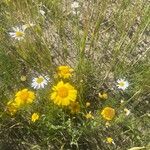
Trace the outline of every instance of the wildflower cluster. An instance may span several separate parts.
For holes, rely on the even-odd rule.
[[[73,70],[71,67],[67,66],[59,66],[57,69],[57,75],[60,77],[60,81],[55,85],[53,85],[50,93],[49,99],[54,102],[54,104],[58,105],[59,106],[69,106],[71,113],[76,113],[81,109],[77,101],[76,103],[77,94],[77,90],[68,82],[64,82],[63,79],[67,79],[71,77],[72,75]],[[7,104],[7,109],[10,114],[13,115],[17,112],[18,109],[28,104],[31,104],[35,99],[35,93],[27,89],[22,89],[24,90],[21,90],[16,93],[15,98],[13,101],[9,101]],[[40,75],[40,76],[33,78],[32,81],[31,86],[32,88],[37,90],[45,88],[45,86],[49,83],[50,79],[48,76],[44,76]],[[37,113],[34,113],[31,118],[31,119],[34,123],[39,117]]]
[[[59,66],[57,70],[57,73],[58,75],[61,79],[62,80],[58,82],[56,86],[55,84],[52,88],[52,92],[50,96],[50,98],[54,103],[55,104],[61,106],[67,106],[76,101],[77,94],[77,90],[68,82],[65,83],[62,79],[67,79],[71,77],[72,75],[73,69],[68,66]]]
[[[72,85],[76,82],[74,82],[74,77],[76,77],[76,73],[75,73],[74,69],[69,66],[65,65],[61,66],[58,66],[55,70],[54,74],[54,78],[50,78],[50,76],[42,74],[43,75],[37,75],[33,77],[30,84],[30,88],[33,88],[33,90],[30,90],[26,88],[18,91],[15,95],[15,98],[7,103],[7,111],[12,117],[16,114],[18,110],[21,110],[17,113],[21,112],[23,107],[31,104],[35,101],[35,103],[39,99],[41,98],[40,93],[47,91],[46,99],[48,99],[49,105],[54,105],[54,107],[56,107],[61,110],[65,110],[66,116],[74,116],[74,118],[82,118],[82,124],[93,127],[96,125],[99,126],[100,122],[105,122],[105,127],[107,128],[111,127],[111,121],[118,117],[117,116],[117,110],[115,106],[107,105],[101,107],[97,110],[96,111],[92,109],[94,102],[91,101],[93,100],[88,100],[84,101],[77,97],[80,97],[79,93],[81,93],[76,89],[78,88]],[[41,119],[47,115],[40,111],[34,110],[30,111],[29,110],[30,117],[30,121],[34,123],[38,122],[39,123],[45,121]],[[97,95],[97,99],[99,99],[99,102],[104,103],[108,101],[111,97],[107,91],[107,89],[98,92]],[[117,89],[122,91],[122,92],[128,88],[129,84],[125,79],[118,79],[115,84],[116,88],[113,89]],[[107,137],[104,141],[105,143],[110,144],[115,144],[113,138],[111,137]],[[127,117],[130,113],[130,111],[126,108],[124,108],[124,113]],[[21,77],[21,81],[27,81],[26,77],[22,76],[24,77]],[[38,106],[38,110],[40,110],[40,106]],[[27,109],[26,107],[24,108]]]
[[[60,80],[59,82],[52,86],[49,98],[55,104],[59,106],[68,106],[72,114],[76,114],[80,112],[80,106],[79,102],[76,101],[77,97],[77,90],[67,81],[65,80],[71,78],[73,75],[73,71],[74,71],[71,67],[67,66],[59,66],[57,69],[57,74]],[[18,91],[15,96],[15,99],[8,102],[7,105],[7,109],[10,114],[13,115],[17,112],[18,109],[28,104],[31,104],[35,99],[35,94],[34,92],[27,89],[23,89],[23,90]],[[51,79],[47,76],[44,76],[40,75],[40,76],[33,78],[31,85],[32,88],[36,89],[36,90],[45,88],[45,87],[48,83],[50,80]],[[100,114],[104,119],[108,121],[112,120],[115,116],[116,112],[114,108],[110,107],[107,106],[101,110]],[[122,79],[118,80],[117,81],[118,85],[117,83],[118,89],[120,89],[125,90],[128,86],[129,85],[128,82]],[[98,93],[100,99],[104,99],[104,100],[108,99],[108,94],[105,92],[102,92]],[[94,117],[91,112],[90,110],[89,112],[84,115],[86,119],[94,119]],[[38,113],[33,113],[31,120],[34,122],[39,119],[39,117]],[[90,102],[86,102],[85,108],[86,108],[90,107],[91,103]],[[129,111],[126,107],[124,110],[127,116],[130,112]]]

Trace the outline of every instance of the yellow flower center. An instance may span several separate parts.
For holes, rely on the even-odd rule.
[[[20,37],[24,35],[24,33],[20,31],[16,31],[16,37]]]
[[[68,89],[64,86],[62,87],[60,87],[57,92],[58,96],[61,96],[59,97],[64,98],[68,96]]]
[[[62,71],[63,74],[67,74],[70,73],[70,69],[68,68],[63,68]]]
[[[20,96],[21,99],[23,100],[27,100],[29,96],[29,93],[27,92],[22,92]]]
[[[124,82],[120,82],[119,85],[120,86],[122,87],[126,84]]]
[[[113,110],[106,110],[104,114],[106,117],[111,118],[112,118],[113,114]]]
[[[38,77],[40,78],[37,78],[36,82],[39,84],[43,82],[44,80],[44,78],[42,77]]]

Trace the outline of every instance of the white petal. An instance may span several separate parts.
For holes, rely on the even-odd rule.
[[[44,88],[44,84],[41,84],[41,87]]]
[[[15,32],[9,32],[10,35],[15,35]]]

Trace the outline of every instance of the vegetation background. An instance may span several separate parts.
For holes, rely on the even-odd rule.
[[[74,2],[70,0],[1,0],[0,3],[0,150],[26,150],[30,149],[39,150],[52,149],[70,150],[74,149],[85,150],[126,150],[133,147],[141,147],[146,150],[150,150],[150,128],[149,124],[150,120],[149,104],[150,94],[150,62],[149,37],[150,9],[149,0],[79,0],[79,7],[74,9],[70,5]],[[78,91],[78,98],[81,104],[83,113],[91,111],[95,117],[95,120],[88,121],[80,115],[79,117],[70,116],[66,111],[55,106],[49,104],[46,93],[49,93],[50,88],[55,82],[54,74],[58,65],[68,65],[75,69],[75,74],[72,81]],[[32,106],[23,110],[14,117],[7,115],[6,110],[6,103],[15,96],[16,91],[26,87],[31,88],[31,79],[39,74],[48,74],[51,80],[45,92],[41,91],[37,91],[38,99],[41,101]],[[105,122],[97,115],[101,108],[107,105],[112,105],[117,111],[117,116],[109,128],[105,128]],[[18,42],[8,35],[13,27],[25,24],[30,22],[36,25],[28,29],[24,39]],[[129,87],[125,92],[117,90],[115,86],[115,81],[120,78],[128,79]],[[30,114],[34,111],[39,111],[42,115],[41,120],[33,125],[30,121]],[[104,102],[99,99],[98,94],[101,91],[106,91],[110,98]],[[112,137],[115,144],[109,144],[104,141],[108,135]],[[123,115],[123,110],[126,106],[132,113],[128,116]],[[90,108],[83,108],[87,100],[91,103]],[[22,76],[27,77],[26,81],[20,81]],[[120,104],[122,99],[126,103]],[[41,10],[46,13],[41,14]]]

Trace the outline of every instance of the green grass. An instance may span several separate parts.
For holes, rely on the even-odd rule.
[[[38,0],[1,0],[0,5],[0,101],[0,149],[5,150],[9,149],[20,150],[26,150],[30,149],[39,150],[55,149],[62,150],[72,150],[76,149],[83,150],[127,150],[133,147],[145,147],[144,150],[150,150],[149,131],[149,124],[150,118],[149,114],[150,80],[150,55],[149,42],[150,8],[148,0],[97,0],[89,1],[79,0],[78,14],[73,14],[71,6],[73,1],[69,0],[42,0],[42,2]],[[71,66],[74,70],[73,76],[68,80],[78,91],[77,101],[79,102],[82,111],[76,115],[72,115],[68,109],[59,107],[49,100],[52,86],[60,81],[54,77],[57,67],[61,65],[66,65]],[[28,88],[36,93],[36,102],[18,111],[14,117],[7,114],[6,106],[8,101],[14,99],[15,93],[24,88]],[[30,22],[36,25],[25,30],[26,35],[23,40],[17,41],[8,34],[14,26],[23,25]],[[51,80],[44,90],[35,90],[31,87],[32,79],[40,74],[48,75]],[[105,126],[106,121],[101,117],[100,112],[106,106],[112,106],[116,111],[116,115],[109,128]],[[129,83],[129,87],[124,91],[118,90],[116,86],[116,80],[124,77]],[[102,91],[107,91],[109,98],[101,101],[97,94]],[[31,122],[31,115],[35,112],[40,112],[40,119],[34,123]],[[84,115],[90,111],[94,114],[94,119],[87,120]],[[109,144],[105,141],[107,137],[112,137],[115,144]],[[128,108],[131,112],[128,117],[124,115],[124,108]],[[85,105],[87,101],[91,103],[90,107],[86,108]],[[44,16],[40,14],[40,9],[46,12]],[[27,80],[21,81],[21,76],[25,76]],[[125,101],[121,104],[121,100]]]

